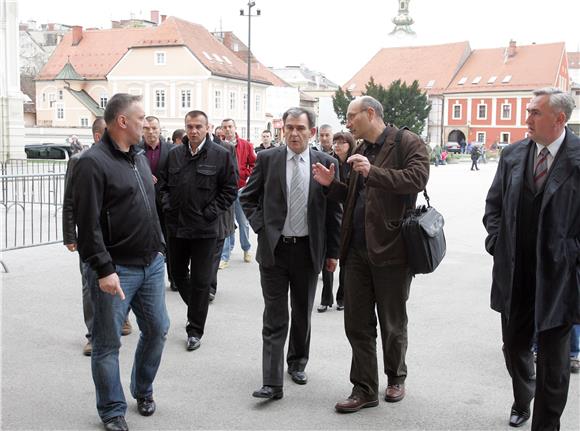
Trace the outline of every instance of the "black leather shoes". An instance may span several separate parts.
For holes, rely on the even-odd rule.
[[[292,379],[296,384],[305,385],[308,381],[306,373],[303,371],[288,371],[288,372],[291,376]]]
[[[270,399],[277,400],[283,398],[283,391],[282,387],[278,387],[270,386],[265,385],[260,388],[252,393],[252,396],[256,398]]]
[[[156,409],[156,405],[155,402],[151,396],[144,398],[137,398],[137,402],[138,412],[143,416],[150,416],[154,413]]]
[[[110,431],[128,431],[129,429],[124,417],[125,416],[118,416],[110,419],[103,423],[105,430]]]
[[[529,406],[523,410],[517,408],[514,403],[511,409],[509,423],[510,427],[521,427],[530,417],[530,411]]]
[[[344,305],[339,303],[337,303],[336,309],[338,310],[336,311],[340,311],[344,310]]]
[[[201,343],[200,339],[192,336],[193,337],[188,337],[187,342],[186,348],[188,351],[192,351],[197,349],[200,347]]]
[[[321,305],[317,307],[317,311],[320,313],[326,312],[329,308],[333,308],[331,307],[333,306]]]

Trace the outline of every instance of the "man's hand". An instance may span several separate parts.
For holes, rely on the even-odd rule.
[[[77,244],[75,243],[71,243],[69,244],[65,244],[65,246],[70,252],[74,252],[77,251]]]
[[[119,295],[121,300],[125,300],[125,296],[120,284],[119,276],[115,273],[111,274],[98,280],[100,289],[104,292],[113,295]]]
[[[367,178],[370,171],[370,163],[367,158],[360,154],[354,154],[347,159],[347,163],[351,163],[353,170],[362,174],[364,178]]]
[[[312,170],[313,178],[320,184],[327,187],[331,184],[334,179],[335,175],[335,168],[334,164],[330,164],[330,169],[326,168],[325,166],[318,162],[312,165]]]
[[[326,270],[330,272],[334,272],[337,266],[337,264],[338,260],[333,258],[327,258],[326,261]]]
[[[153,183],[154,184],[158,183],[156,182],[158,181],[156,176],[154,175],[152,175]]]

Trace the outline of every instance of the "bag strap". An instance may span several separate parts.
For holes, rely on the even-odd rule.
[[[405,130],[410,130],[405,126],[400,128],[395,136],[394,144],[396,151],[396,158],[397,162],[396,164],[401,170],[403,167],[401,163],[402,159],[401,150],[401,144],[403,135]],[[430,204],[430,199],[425,188],[423,191],[423,195],[427,204],[427,207],[431,207]],[[411,199],[409,195],[407,195],[407,201],[409,207]]]

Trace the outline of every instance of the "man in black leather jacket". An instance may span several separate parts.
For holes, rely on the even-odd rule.
[[[191,351],[199,348],[207,316],[212,272],[214,267],[213,256],[217,241],[220,216],[229,209],[236,198],[237,188],[234,160],[226,149],[212,141],[208,133],[208,119],[203,111],[190,111],[185,118],[185,128],[187,136],[183,138],[183,144],[174,148],[170,153],[166,169],[160,176],[160,188],[162,207],[165,215],[171,256],[172,275],[181,296],[188,307],[186,329],[188,338],[186,348]]]

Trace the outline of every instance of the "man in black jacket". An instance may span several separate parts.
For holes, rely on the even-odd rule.
[[[173,277],[182,298],[188,307],[186,328],[187,336],[186,349],[192,351],[200,347],[208,311],[210,287],[214,265],[213,257],[217,239],[220,216],[230,208],[237,195],[236,177],[233,159],[227,150],[210,139],[208,132],[208,120],[205,112],[193,110],[185,116],[185,128],[187,136],[183,140],[183,144],[175,148],[170,152],[166,170],[162,173],[160,189],[162,206],[166,219],[168,233]]]
[[[96,387],[97,409],[106,430],[128,430],[124,417],[127,407],[120,379],[118,356],[120,345],[121,328],[129,306],[134,310],[142,334],[137,346],[131,379],[131,395],[136,398],[139,413],[145,417],[153,414],[156,407],[152,394],[152,384],[159,366],[169,324],[164,295],[164,242],[155,207],[155,191],[147,159],[135,147],[141,137],[144,118],[144,113],[140,97],[127,94],[115,94],[108,103],[104,115],[107,128],[99,144],[92,147],[81,155],[73,174],[73,204],[75,220],[78,228],[78,247],[82,260],[91,267],[87,272],[94,308],[92,335],[93,349],[91,358],[93,379]]]
[[[173,144],[168,143],[161,135],[161,129],[159,119],[154,116],[146,116],[143,128],[143,141],[139,147],[145,152],[153,177],[153,181],[155,185],[156,199],[156,208],[164,237],[167,243],[167,234],[164,217],[162,213],[158,179],[160,174],[165,168],[170,150],[174,148]],[[171,274],[170,261],[171,257],[169,251],[166,255],[166,262],[167,272],[171,290],[177,290]]]

